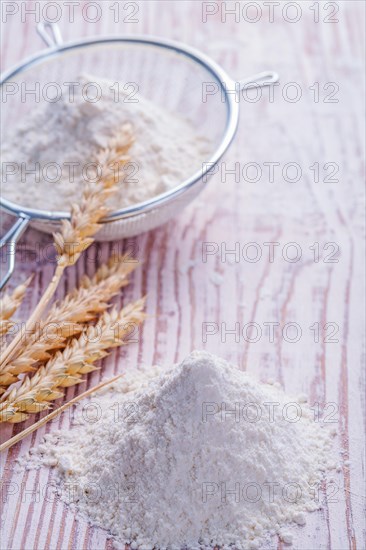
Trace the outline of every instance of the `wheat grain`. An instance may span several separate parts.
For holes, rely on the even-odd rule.
[[[84,250],[94,242],[94,236],[101,227],[101,222],[110,210],[106,203],[110,196],[117,191],[120,181],[111,170],[111,166],[118,165],[118,174],[120,164],[125,164],[128,159],[126,154],[132,144],[131,129],[129,125],[125,125],[116,138],[111,141],[108,147],[99,153],[96,160],[101,168],[101,181],[89,182],[84,187],[80,204],[74,204],[71,209],[71,219],[62,221],[61,232],[54,234],[54,242],[58,255],[57,266],[53,277],[41,299],[27,322],[28,329],[32,329],[42,315],[55,292],[65,269],[76,262]],[[3,351],[0,366],[7,365],[21,344],[21,335],[20,332]]]
[[[11,360],[10,363],[0,368],[0,394],[4,393],[7,387],[17,381],[20,374],[37,371],[36,365],[49,359],[56,350],[63,348],[70,337],[79,333],[82,331],[82,326],[76,323],[69,323],[65,322],[61,325],[56,324],[47,324],[42,322],[38,324],[36,331],[26,342],[20,350],[18,355]]]
[[[6,293],[0,300],[0,336],[4,336],[8,331],[14,324],[10,319],[22,303],[24,297],[27,289],[32,279],[31,275],[24,283],[20,285],[15,288],[11,295]]]
[[[97,368],[94,364],[97,360],[104,358],[111,348],[125,344],[125,338],[129,333],[131,326],[142,323],[146,315],[143,311],[145,300],[141,299],[127,306],[120,311],[114,308],[111,312],[105,311],[96,325],[89,326],[78,338],[74,338],[65,348],[62,352],[58,352],[47,362],[45,366],[40,368],[32,378],[26,377],[18,388],[15,388],[4,394],[0,401],[0,422],[9,422],[16,423],[26,419],[29,415],[50,408],[50,402],[62,396],[62,388],[74,385],[80,382],[83,376]]]
[[[23,346],[6,366],[0,367],[0,394],[4,393],[7,387],[17,381],[19,374],[36,371],[36,363],[43,362],[51,357],[54,351],[63,348],[69,338],[81,332],[83,323],[88,322],[96,318],[107,309],[109,302],[129,281],[128,276],[137,266],[138,262],[129,261],[126,255],[118,256],[114,255],[109,260],[107,264],[103,264],[92,278],[84,276],[81,282],[81,286],[73,291],[61,301],[53,305],[44,321],[39,322],[34,333],[26,335]]]

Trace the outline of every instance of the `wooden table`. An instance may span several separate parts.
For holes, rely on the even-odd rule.
[[[69,22],[68,11],[62,1],[60,25],[65,40],[101,34],[153,34],[182,41],[207,53],[237,79],[268,69],[276,69],[282,78],[271,99],[267,88],[256,102],[249,93],[241,102],[240,125],[235,141],[202,195],[173,221],[156,230],[118,244],[120,250],[133,246],[145,264],[136,271],[122,299],[125,303],[146,293],[148,318],[138,343],[115,352],[103,363],[103,371],[91,374],[83,388],[96,384],[99,379],[139,364],[170,363],[183,359],[192,349],[203,348],[226,358],[262,380],[279,380],[289,394],[305,393],[327,422],[332,421],[338,431],[333,460],[341,465],[327,488],[322,511],[309,515],[306,527],[296,529],[294,548],[304,550],[326,549],[341,550],[366,548],[363,538],[364,474],[363,436],[365,427],[363,314],[364,288],[363,236],[364,104],[363,96],[365,3],[360,1],[322,3],[304,1],[269,7],[266,2],[238,2],[236,15],[224,14],[234,3],[183,1],[119,2],[120,23],[114,23],[115,2],[98,2],[103,16],[95,23],[87,22],[97,14],[83,1],[76,6],[74,22]],[[42,490],[50,480],[48,470],[13,473],[14,460],[43,438],[44,433],[69,425],[66,414],[0,456],[3,473],[3,502],[1,516],[1,550],[113,548],[105,533],[73,515],[61,502],[45,500]],[[43,46],[34,29],[34,16],[21,17],[23,8],[34,8],[35,2],[3,2],[20,8],[2,24],[4,70]],[[25,302],[19,314],[22,318],[35,306],[54,268],[47,259],[18,254],[18,269],[9,286],[13,287],[33,271],[35,276]],[[58,291],[59,297],[76,284],[83,272],[94,273],[95,264],[82,258],[75,269],[70,269]],[[50,238],[31,229],[22,240],[22,250],[33,251],[37,243],[48,243]],[[2,441],[21,430],[25,425],[3,426]],[[96,245],[99,264],[115,244]],[[67,398],[73,397],[81,388],[69,388]],[[271,548],[284,548],[284,544],[274,539]],[[3,214],[3,226],[9,225],[9,218]],[[237,176],[228,170],[240,170]]]

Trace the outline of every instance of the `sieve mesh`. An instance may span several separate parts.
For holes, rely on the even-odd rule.
[[[68,94],[69,82],[80,82],[80,74],[86,74],[97,79],[107,79],[115,83],[114,89],[121,88],[128,94],[129,102],[144,96],[158,106],[190,121],[200,135],[209,137],[209,145],[206,158],[202,158],[202,164],[210,161],[221,144],[226,132],[228,117],[228,106],[219,92],[207,97],[207,101],[203,101],[203,89],[216,79],[215,88],[219,89],[220,82],[204,64],[173,48],[154,43],[123,40],[92,43],[81,43],[74,47],[58,51],[24,68],[11,78],[12,86],[18,86],[17,93],[7,95],[3,110],[3,122],[1,128],[2,139],[5,144],[13,131],[14,120],[18,121],[41,103],[48,103],[59,94]],[[188,163],[184,181],[176,181],[176,188],[192,177],[197,169]],[[24,211],[24,207],[32,209],[34,205],[27,203],[26,198],[23,204],[17,206]],[[28,175],[27,185],[37,185],[34,176]],[[45,195],[43,210],[50,214],[50,209]],[[18,164],[24,161],[17,152],[16,160]],[[58,217],[58,212],[51,212],[51,217]],[[2,199],[8,199],[5,188]],[[91,88],[91,97],[96,91]]]

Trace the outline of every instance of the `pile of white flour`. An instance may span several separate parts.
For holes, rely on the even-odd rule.
[[[69,87],[57,102],[42,102],[35,105],[11,130],[2,143],[2,196],[24,206],[54,210],[69,210],[70,204],[80,197],[83,181],[96,178],[96,168],[91,165],[95,160],[97,153],[108,145],[121,127],[126,124],[130,125],[135,141],[129,152],[130,162],[121,171],[124,179],[119,192],[113,199],[113,207],[119,208],[143,201],[175,187],[202,168],[202,163],[208,159],[209,142],[199,136],[193,125],[176,113],[171,113],[148,100],[138,96],[131,98],[121,87],[117,90],[113,82],[89,76],[78,78],[78,86]],[[90,89],[99,89],[99,99],[94,102],[87,99],[93,99]],[[88,88],[91,83],[98,88]]]
[[[319,486],[327,466],[327,457],[331,444],[329,435],[312,417],[310,409],[288,397],[276,386],[261,384],[221,359],[204,352],[194,352],[181,363],[167,370],[157,368],[129,373],[112,388],[96,395],[78,414],[78,421],[71,431],[48,435],[45,442],[28,457],[28,467],[43,465],[54,466],[56,487],[62,499],[73,505],[94,524],[106,529],[122,544],[132,542],[131,548],[211,548],[218,544],[226,549],[230,544],[239,549],[258,548],[264,537],[278,533],[285,542],[291,543],[291,534],[286,526],[292,522],[302,526],[305,522],[305,513],[319,508]]]

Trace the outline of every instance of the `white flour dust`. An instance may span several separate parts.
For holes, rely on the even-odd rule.
[[[180,184],[202,168],[202,163],[209,159],[209,141],[199,136],[192,124],[177,114],[168,111],[141,97],[133,98],[138,102],[131,102],[127,93],[122,90],[112,93],[113,82],[91,76],[78,78],[79,86],[62,95],[60,101],[37,104],[11,131],[2,141],[2,197],[24,206],[50,210],[69,210],[71,204],[81,196],[82,182],[97,177],[96,167],[91,165],[100,149],[106,147],[123,125],[128,124],[131,128],[135,140],[129,152],[130,162],[121,170],[123,179],[120,190],[112,200],[116,209],[147,200]],[[101,98],[95,102],[86,101],[83,89],[91,83],[96,83],[101,91]]]
[[[276,385],[264,385],[222,360],[205,352],[193,352],[180,364],[165,370],[154,367],[146,371],[131,371],[112,388],[94,396],[87,408],[79,407],[76,424],[72,430],[51,435],[27,459],[27,467],[37,467],[43,464],[54,468],[57,491],[63,500],[72,505],[93,524],[104,528],[122,544],[131,542],[131,548],[151,549],[156,548],[211,548],[217,545],[227,549],[230,545],[238,549],[259,548],[265,538],[278,533],[286,543],[292,543],[290,524],[304,525],[305,513],[320,508],[319,487],[327,467],[331,440],[328,431],[314,420],[310,409],[285,395]]]

